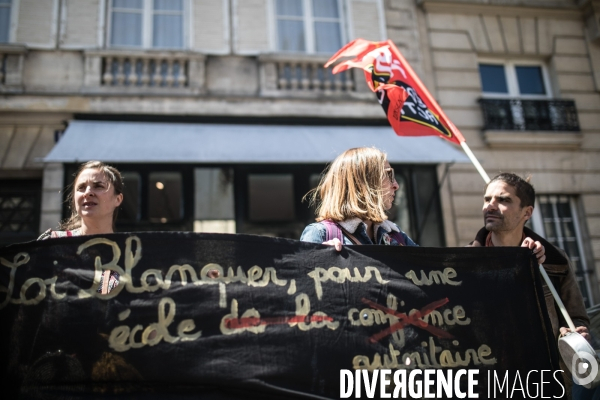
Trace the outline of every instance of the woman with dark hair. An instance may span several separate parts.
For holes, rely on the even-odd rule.
[[[308,195],[312,203],[317,206],[317,222],[307,226],[299,239],[303,241],[333,245],[339,252],[343,244],[371,244],[417,246],[394,222],[388,220],[386,213],[392,206],[398,185],[395,179],[394,171],[387,160],[386,154],[375,148],[362,147],[350,149],[338,156],[328,168],[317,188]]]
[[[123,178],[117,169],[99,161],[90,161],[81,165],[75,176],[75,180],[69,190],[67,201],[71,210],[71,216],[60,224],[59,230],[49,229],[40,236],[38,240],[63,237],[113,233],[119,207],[123,200]],[[113,271],[104,271],[98,291],[104,294],[109,292],[118,285],[119,275]]]

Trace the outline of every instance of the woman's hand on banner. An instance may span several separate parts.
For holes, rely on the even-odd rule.
[[[334,238],[334,239],[324,242],[322,244],[330,246],[334,246],[336,250],[338,252],[342,250],[342,243],[338,238]]]

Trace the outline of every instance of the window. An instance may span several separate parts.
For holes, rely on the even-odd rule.
[[[12,243],[23,242],[37,239],[40,221],[41,195],[41,181],[37,180],[0,180],[0,246]]]
[[[0,0],[0,43],[5,43],[9,42],[11,8],[11,4],[12,0]]]
[[[294,200],[294,189],[293,185],[294,177],[292,174],[249,174],[248,178],[249,221],[256,222],[290,221],[295,219]]]
[[[182,180],[181,173],[177,172],[154,172],[149,174],[148,183],[149,196],[148,201],[148,215],[150,222],[166,223],[181,220],[182,216]]]
[[[591,297],[592,289],[591,291],[592,270],[587,268],[583,250],[580,230],[577,217],[576,200],[574,197],[565,195],[537,195],[537,205],[534,210],[534,217],[532,222],[534,226],[534,230],[546,238],[549,242],[565,251],[572,262],[575,269],[575,274],[587,308],[593,304]]]
[[[303,196],[310,190],[318,184],[318,177],[325,166],[318,164],[245,164],[232,167],[233,173],[235,224],[237,233],[252,234],[298,239],[306,225],[315,221],[314,210],[307,201],[302,201]]]
[[[437,179],[437,175],[435,167],[400,166],[394,168],[396,178],[399,188],[395,197],[393,206],[388,212],[389,219],[395,223],[417,243],[422,246],[441,247],[445,246],[444,232],[439,194],[439,185]]]
[[[140,174],[136,172],[122,172],[121,174],[124,182],[123,199],[118,219],[133,222],[138,221],[141,216],[140,209],[141,183],[142,185]]]
[[[342,23],[342,9],[340,0],[275,0],[277,39],[277,47],[278,51],[291,52],[322,53],[332,54],[341,48],[344,41]]]
[[[495,61],[488,62],[482,61],[479,65],[479,69],[482,88],[484,95],[492,95],[496,97],[546,98],[551,97],[545,66],[539,63],[516,62],[510,62],[502,63]]]
[[[546,131],[576,132],[580,130],[575,102],[571,100],[553,99],[545,65],[540,63],[523,61],[515,62],[481,61],[479,65],[479,70],[483,95],[479,102],[482,108],[484,119],[484,125],[483,130]],[[494,137],[485,136],[488,143],[494,142]]]
[[[188,0],[112,0],[110,4],[110,13],[109,44],[114,47],[125,47],[171,49],[184,49],[184,37],[186,22],[184,15],[188,15],[186,8]]]

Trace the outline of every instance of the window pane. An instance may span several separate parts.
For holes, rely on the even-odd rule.
[[[482,87],[483,92],[504,93],[508,93],[508,90],[505,73],[504,66],[502,65],[479,64],[479,70],[481,79]]]
[[[279,20],[278,23],[278,49],[282,51],[294,51],[298,52],[305,51],[305,46],[304,27],[303,22],[299,21]]]
[[[313,11],[314,17],[335,18],[339,18],[338,5],[338,0],[312,0]]]
[[[5,6],[0,8],[0,43],[4,43],[8,42],[9,38],[10,20],[11,8]]]
[[[569,204],[568,199],[566,200],[558,200],[556,203],[557,211],[559,219],[560,218],[571,218],[571,214],[570,203]],[[565,197],[560,196],[563,198]]]
[[[33,180],[0,180],[0,247],[12,243],[22,242],[36,239],[39,234],[39,218],[41,191],[42,186],[41,181]]]
[[[140,195],[141,179],[139,174],[135,172],[123,172],[122,175],[124,182],[123,200],[119,214],[119,220],[130,221],[138,221],[140,218]]]
[[[578,245],[574,238],[573,239],[566,241],[565,242],[565,247],[564,249],[571,259],[573,262],[573,259],[578,260],[579,258],[579,250]]]
[[[258,222],[277,221],[291,221],[295,219],[293,176],[292,174],[250,174],[248,178],[249,220]]]
[[[276,7],[276,11],[278,16],[294,16],[303,17],[303,9],[302,0],[277,0]]]
[[[392,208],[387,212],[390,219],[400,227],[400,229],[406,232],[410,232],[411,230],[410,218],[408,200],[408,188],[405,180],[402,175],[396,174],[395,177],[398,184],[399,188],[396,192]]]
[[[591,277],[586,270],[585,261],[581,256],[579,245],[580,238],[575,225],[575,221],[576,215],[573,214],[571,206],[571,198],[564,196],[559,196],[539,195],[538,200],[541,204],[541,212],[544,220],[545,236],[555,246],[563,248],[573,263],[578,284],[584,298],[585,303],[589,306],[589,296],[588,287]]]
[[[543,79],[541,67],[537,66],[515,66],[518,81],[520,94],[546,94]]]
[[[154,10],[161,10],[182,11],[183,9],[183,5],[182,0],[154,0]]]
[[[411,176],[414,207],[415,211],[413,223],[413,230],[414,234],[411,238],[417,242],[421,246],[444,247],[443,229],[438,185],[437,180],[437,174],[434,168],[420,167],[413,169]]]
[[[142,13],[117,12],[113,12],[112,18],[111,35],[111,45],[138,46],[142,45]]]
[[[183,15],[154,15],[153,40],[153,47],[168,48],[183,48],[183,34],[182,30],[183,22]]]
[[[143,0],[113,0],[113,8],[121,8],[140,9],[140,11],[143,7]]]
[[[340,24],[335,22],[315,22],[315,47],[317,52],[330,53],[334,53],[342,47],[341,42]]]
[[[177,221],[182,218],[183,205],[182,188],[182,178],[180,173],[174,172],[158,172],[149,174],[148,200],[149,212],[149,218],[151,222],[161,222],[163,223]]]
[[[10,195],[4,196],[0,195],[0,232],[12,232],[33,231],[37,231],[37,226],[34,226],[35,222],[35,213],[36,211],[34,207],[35,201],[35,196],[31,195],[28,197],[16,195],[11,197]]]

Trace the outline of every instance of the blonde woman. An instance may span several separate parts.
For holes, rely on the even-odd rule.
[[[317,222],[307,226],[302,233],[300,240],[308,242],[321,243],[335,246],[336,250],[341,250],[342,244],[353,245],[371,244],[417,246],[414,242],[392,222],[387,219],[386,212],[392,207],[396,191],[399,187],[392,169],[385,154],[378,149],[362,147],[350,149],[338,156],[329,167],[316,189],[307,195],[312,203],[317,206]]]
[[[118,213],[118,209],[123,200],[123,179],[119,171],[115,168],[98,161],[91,161],[81,165],[76,174],[74,182],[66,198],[71,210],[71,217],[60,224],[59,230],[49,229],[40,236],[38,240],[43,240],[53,238],[99,234],[108,234],[114,232],[114,226]],[[113,271],[104,271],[98,292],[106,294],[118,285],[119,275]]]

